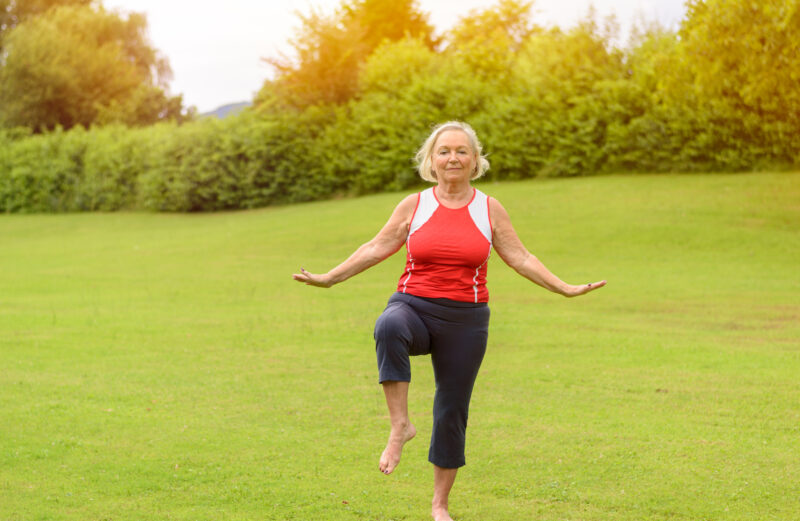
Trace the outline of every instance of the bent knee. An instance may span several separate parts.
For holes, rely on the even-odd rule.
[[[421,320],[413,309],[405,303],[396,302],[389,305],[375,323],[374,338],[377,345],[394,346],[401,346],[409,355],[424,354],[429,353],[429,336],[427,330]]]
[[[413,311],[404,309],[404,304],[397,303],[389,305],[375,323],[374,335],[375,339],[393,339],[400,338],[404,340],[411,340],[411,333],[409,323],[408,314]]]

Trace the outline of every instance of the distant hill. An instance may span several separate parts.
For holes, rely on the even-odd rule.
[[[253,104],[250,102],[239,102],[224,105],[217,108],[212,111],[200,114],[199,118],[210,117],[215,117],[222,119],[230,115],[235,115]]]

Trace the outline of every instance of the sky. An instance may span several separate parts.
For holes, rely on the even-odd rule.
[[[333,13],[342,0],[271,0],[254,2],[250,0],[228,0],[223,3],[216,0],[103,0],[104,7],[124,13],[137,12],[147,14],[150,43],[167,58],[172,68],[173,76],[169,84],[171,95],[182,94],[185,106],[195,106],[201,114],[229,103],[251,100],[266,79],[271,77],[272,69],[261,59],[292,51],[288,43],[300,25],[296,11],[308,14],[314,7],[324,13]],[[566,30],[584,17],[592,4],[600,18],[613,13],[619,22],[624,38],[635,17],[658,21],[666,27],[677,28],[685,12],[684,0],[536,0],[534,4],[533,23],[545,27],[558,26]],[[440,35],[473,9],[484,9],[497,4],[492,0],[418,0],[419,9],[429,14],[429,19]]]

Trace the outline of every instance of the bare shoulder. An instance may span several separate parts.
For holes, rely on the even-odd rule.
[[[498,229],[510,224],[510,219],[509,215],[503,205],[496,199],[490,196],[489,201],[489,211],[493,229],[492,231],[496,233]]]
[[[417,205],[419,196],[415,193],[407,196],[400,201],[395,208],[386,224],[377,237],[386,238],[394,242],[404,242],[415,210]]]
[[[416,193],[410,194],[400,201],[393,212],[391,219],[404,222],[406,221],[410,222],[419,200],[419,194]]]
[[[502,205],[496,198],[489,196],[488,198],[489,210],[492,214],[499,212],[507,213]]]
[[[409,210],[413,211],[416,207],[417,203],[419,199],[419,193],[413,193],[408,195],[400,201],[396,208],[403,210]]]
[[[512,224],[509,214],[499,201],[492,199],[490,201],[490,213],[492,222],[493,242],[493,246],[503,260],[510,266],[515,268],[521,264],[527,254],[527,251],[521,242]]]

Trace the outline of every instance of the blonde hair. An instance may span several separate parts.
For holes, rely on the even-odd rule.
[[[482,147],[473,128],[469,124],[458,121],[450,121],[442,124],[435,127],[432,132],[418,151],[415,157],[418,167],[418,172],[421,178],[430,182],[436,183],[437,179],[432,167],[432,159],[433,149],[438,138],[443,132],[450,130],[458,130],[464,132],[468,139],[471,148],[476,158],[476,168],[470,179],[473,180],[482,176],[490,167],[489,161],[482,155]]]

